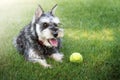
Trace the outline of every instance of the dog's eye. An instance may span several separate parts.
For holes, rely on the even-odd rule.
[[[47,23],[43,23],[43,27],[46,28],[50,25]]]

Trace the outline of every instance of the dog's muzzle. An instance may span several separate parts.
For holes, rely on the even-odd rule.
[[[58,36],[58,32],[53,32],[53,36],[56,38]]]
[[[57,27],[52,27],[50,28],[53,38],[49,39],[48,40],[48,41],[52,46],[57,47],[58,45],[58,39],[56,38],[61,37],[63,36],[60,35],[60,31],[62,31]]]
[[[55,39],[58,35],[58,33],[59,29],[55,27],[51,27],[50,29],[51,29],[53,37],[55,37]]]

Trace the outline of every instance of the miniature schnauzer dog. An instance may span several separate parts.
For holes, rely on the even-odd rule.
[[[41,7],[40,5],[39,5],[31,22],[26,26],[24,28],[14,40],[14,44],[18,51],[20,53],[24,56],[26,60],[33,62],[37,62],[43,66],[44,67],[51,67],[51,65],[47,63],[45,58],[48,57],[53,58],[55,61],[62,62],[63,56],[64,55],[60,53],[59,50],[61,47],[61,39],[64,35],[63,29],[61,28],[59,28],[60,22],[59,18],[55,16],[55,13],[54,13],[57,6],[57,3],[49,12],[45,13]]]

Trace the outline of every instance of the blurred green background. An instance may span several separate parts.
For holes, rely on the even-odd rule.
[[[8,0],[1,0],[0,3],[0,80],[120,80],[120,0]],[[47,59],[48,63],[52,64],[54,68],[52,69],[45,69],[37,63],[36,64],[29,62],[25,61],[23,57],[18,54],[12,43],[13,38],[18,34],[21,29],[31,21],[35,11],[39,4],[42,6],[45,11],[47,11],[51,9],[57,2],[58,6],[58,7],[56,11],[56,15],[60,18],[61,22],[64,25],[60,26],[65,29],[65,35],[63,39],[63,46],[61,50],[64,54],[65,55],[63,63],[58,63],[53,60],[49,59]],[[82,64],[77,64],[69,62],[69,56],[74,52],[80,52],[83,56],[84,60]]]

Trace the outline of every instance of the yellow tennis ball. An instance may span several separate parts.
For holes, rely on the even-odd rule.
[[[83,58],[81,54],[76,52],[74,54],[73,52],[70,56],[70,62],[75,62],[79,63],[83,61]]]

